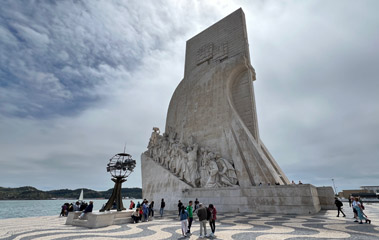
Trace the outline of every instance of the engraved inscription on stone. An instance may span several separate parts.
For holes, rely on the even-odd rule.
[[[221,61],[227,58],[228,56],[228,42],[224,42],[218,45],[214,48],[214,54],[213,58],[218,61]]]
[[[199,65],[208,60],[212,58],[213,56],[213,43],[209,43],[204,45],[199,49],[198,48],[197,55],[197,65]]]
[[[212,59],[213,60],[211,61],[218,62],[225,60],[228,56],[228,42],[223,42],[219,44],[211,43],[209,43],[202,46],[202,47],[198,49],[197,54],[197,65],[199,65],[207,61]]]

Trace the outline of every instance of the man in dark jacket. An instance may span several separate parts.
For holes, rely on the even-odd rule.
[[[163,216],[165,206],[165,202],[163,198],[162,199],[161,201],[160,214],[162,218]]]
[[[347,217],[346,216],[342,210],[343,203],[336,197],[335,198],[335,205],[336,205],[338,210],[338,214],[337,217],[339,217],[340,211],[343,215],[343,217]]]
[[[199,219],[200,225],[200,238],[202,238],[206,236],[207,234],[206,230],[207,216],[207,210],[203,205],[201,202],[199,205],[199,208],[197,210],[197,215]],[[204,235],[202,235],[203,229],[204,227]]]
[[[180,199],[178,202],[178,216],[180,216],[181,206],[182,208],[183,204]]]
[[[82,219],[86,213],[91,212],[92,212],[93,208],[93,201],[90,201],[89,204],[82,213],[79,217],[79,219]]]

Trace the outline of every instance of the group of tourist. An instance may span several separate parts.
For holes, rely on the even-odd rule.
[[[148,200],[144,199],[142,203],[142,204],[139,202],[138,201],[136,206],[135,205],[133,201],[131,201],[129,209],[133,209],[135,207],[137,208],[136,209],[132,214],[131,216],[133,220],[134,223],[138,223],[140,221],[148,221],[150,216],[153,217],[154,217],[154,210],[155,212],[154,206],[154,202],[153,200],[150,204]],[[165,207],[165,203],[163,198],[161,201],[161,205],[160,212],[161,217],[163,217],[163,211]]]
[[[189,201],[188,205],[186,208],[179,199],[178,206],[178,214],[181,222],[181,226],[182,234],[185,238],[191,234],[191,228],[193,220],[193,214],[196,213],[200,224],[200,238],[207,237],[214,237],[215,229],[215,223],[216,219],[217,211],[213,204],[211,204],[207,207],[205,206],[196,199],[195,201],[195,205],[193,208],[193,201]],[[211,234],[207,235],[207,223],[208,221],[211,229]],[[204,231],[204,236],[203,234]]]
[[[354,216],[355,220],[354,222],[359,222],[359,224],[363,224],[362,220],[365,220],[365,222],[371,224],[371,221],[363,211],[365,208],[363,204],[363,201],[359,198],[361,197],[355,197],[351,196],[349,200],[349,204],[351,201],[351,206],[353,209]],[[358,217],[359,219],[361,221],[358,221]]]
[[[359,224],[363,224],[363,220],[365,220],[365,222],[371,224],[371,221],[363,211],[365,208],[363,204],[363,201],[359,198],[361,197],[356,197],[350,196],[349,201],[349,206],[353,208],[353,212],[355,221],[353,222],[359,222]],[[343,215],[343,217],[347,217],[346,216],[342,209],[343,204],[342,201],[335,197],[335,204],[337,208],[338,214],[337,212],[337,217],[339,217],[340,213],[340,211]],[[359,219],[360,221],[357,220]]]
[[[214,237],[217,211],[213,204],[211,204],[207,207],[204,205],[196,198],[195,202],[190,201],[186,207],[179,199],[178,204],[178,214],[181,224],[182,235],[185,237],[191,235],[191,228],[193,221],[193,216],[196,212],[200,226],[200,238],[207,237]],[[148,222],[150,216],[154,218],[154,201],[149,202],[148,200],[144,199],[142,203],[137,202],[137,206],[131,199],[129,209],[137,208],[132,214],[131,217],[134,223],[138,223],[139,221]],[[69,212],[78,211],[82,211],[82,212],[78,219],[83,219],[86,213],[93,211],[93,203],[91,200],[88,204],[83,201],[81,202],[77,201],[76,203],[66,203],[62,205],[62,210],[60,216],[67,216]],[[349,199],[349,206],[353,208],[355,222],[363,223],[363,219],[367,223],[371,224],[371,221],[363,211],[365,208],[362,201],[359,197],[355,197],[351,196]],[[338,218],[341,212],[345,218],[346,216],[342,209],[343,204],[342,201],[335,197],[335,203],[338,212],[337,216]],[[166,205],[163,198],[160,205],[160,216],[163,217],[164,209]],[[207,221],[211,229],[211,233],[207,236]]]
[[[273,184],[269,183],[266,184],[261,182],[257,185],[260,186],[270,186]],[[291,185],[296,185],[296,184],[292,179]],[[282,185],[278,182],[275,182],[274,185]],[[298,184],[300,185],[304,184],[299,180]]]
[[[78,201],[75,203],[64,203],[61,207],[61,211],[60,216],[62,216],[67,217],[69,212],[82,211],[83,211],[87,208],[88,204],[84,201]]]
[[[291,182],[292,185],[296,185],[296,184],[293,179]],[[298,185],[302,185],[303,184],[299,179]]]
[[[60,216],[62,216],[67,217],[69,212],[75,212],[82,211],[82,213],[79,217],[79,219],[82,219],[86,213],[91,212],[92,212],[93,208],[93,201],[90,201],[88,205],[85,201],[78,201],[74,203],[64,203],[61,207],[61,211]]]
[[[190,200],[186,207],[179,199],[178,204],[178,214],[181,224],[182,235],[185,237],[189,236],[191,233],[191,228],[194,218],[194,214],[196,213],[198,220],[200,224],[200,238],[207,237],[214,237],[215,229],[216,228],[215,223],[216,219],[217,211],[213,204],[211,204],[207,207],[204,205],[196,198],[194,202]],[[139,201],[136,205],[132,200],[130,203],[129,209],[136,207],[131,216],[134,223],[143,222],[148,222],[150,216],[154,218],[154,200],[149,204],[148,200],[144,199],[141,205]],[[166,205],[163,198],[160,205],[160,216],[163,217],[164,213],[164,209]],[[211,229],[211,233],[207,236],[207,221]]]

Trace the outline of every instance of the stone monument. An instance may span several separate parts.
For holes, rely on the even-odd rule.
[[[168,209],[176,209],[177,201],[181,200],[186,204],[197,197],[205,204],[214,203],[221,212],[239,211],[252,212],[314,213],[333,204],[333,188],[317,188],[310,184],[298,185],[291,185],[288,179],[262,141],[259,134],[253,83],[256,79],[255,69],[251,66],[244,13],[241,8],[231,14],[187,41],[184,77],[174,92],[168,109],[165,132],[161,135],[159,128],[154,127],[148,146],[148,150],[141,155],[143,197],[158,202],[164,197]]]

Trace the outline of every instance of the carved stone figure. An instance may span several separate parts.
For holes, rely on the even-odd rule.
[[[200,186],[203,187],[204,187],[208,179],[208,172],[207,168],[209,160],[210,160],[208,156],[208,150],[204,148],[201,148],[200,153],[201,151],[201,156],[200,173]]]
[[[174,132],[173,128],[169,127],[168,130],[168,138],[169,142],[173,144],[175,141],[177,135],[175,131]]]
[[[208,162],[208,169],[209,177],[204,187],[207,188],[216,188],[221,186],[219,182],[219,169],[217,165],[216,161],[212,160]]]
[[[237,180],[234,168],[232,166],[226,159],[221,158],[221,156],[220,155],[216,155],[216,162],[218,166],[219,170],[219,178],[221,185],[228,186],[233,186],[237,184]]]
[[[162,149],[161,153],[162,155],[161,164],[166,168],[168,168],[168,165],[170,158],[169,152],[170,154],[169,147],[169,143],[167,138],[163,138],[161,149]]]
[[[150,138],[148,145],[149,153],[149,154],[151,158],[154,154],[153,155],[154,149],[154,147],[157,143],[158,137],[160,133],[160,132],[159,128],[155,127],[153,127],[153,131]]]
[[[171,160],[170,158],[169,168],[171,172],[176,173],[176,170],[177,164],[176,164],[179,157],[178,144],[179,143],[173,143],[171,146],[170,156]]]
[[[189,147],[187,148],[188,164],[188,168],[190,181],[193,186],[196,186],[200,183],[198,183],[200,176],[198,169],[197,156],[198,149],[198,145],[194,143],[193,147]]]
[[[184,173],[186,170],[186,160],[187,154],[183,149],[183,145],[179,143],[177,146],[178,157],[176,160],[176,167],[175,174],[177,174],[178,175],[180,179],[184,179]]]
[[[149,140],[148,148],[156,145],[158,137],[160,133],[160,131],[158,127],[153,127],[153,131],[151,135],[150,142]]]

